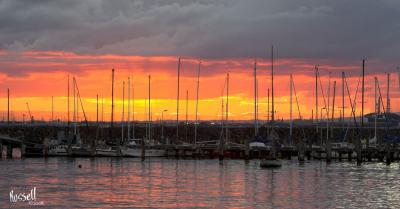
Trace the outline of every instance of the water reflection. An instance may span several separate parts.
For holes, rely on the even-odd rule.
[[[284,161],[283,167],[279,169],[260,169],[257,161],[246,162],[239,160],[227,160],[221,163],[216,160],[185,160],[163,159],[146,159],[145,163],[137,159],[98,158],[94,159],[86,158],[55,158],[39,159],[0,160],[0,208],[11,207],[8,195],[11,189],[27,191],[36,186],[39,199],[44,201],[44,207],[66,207],[77,208],[86,206],[106,208],[131,207],[176,208],[293,208],[372,207],[389,207],[400,208],[399,164],[393,164],[389,167],[378,163],[371,163],[358,166],[353,163],[332,163],[328,165],[322,162],[316,161],[307,162],[301,165],[294,161]]]

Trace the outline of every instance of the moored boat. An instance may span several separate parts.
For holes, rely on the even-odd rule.
[[[25,155],[27,157],[43,157],[44,148],[42,144],[32,143],[28,142],[27,144],[26,142]]]
[[[92,152],[90,148],[85,146],[73,145],[72,147],[71,145],[70,156],[77,157],[90,157],[92,156]]]
[[[51,156],[67,156],[68,154],[68,145],[64,144],[59,144],[57,145],[50,145],[49,148],[48,155]]]
[[[123,146],[121,150],[122,156],[129,157],[141,157],[142,155],[142,147],[141,142],[142,144],[142,139],[132,139],[128,141],[127,145]],[[162,146],[150,144],[146,144],[144,148],[144,157],[161,157],[166,156],[166,150],[161,147]]]
[[[104,146],[96,148],[96,156],[101,157],[116,157],[121,156],[120,153],[119,149],[117,147],[109,146]]]
[[[121,150],[122,155],[126,157],[140,157],[142,156],[142,152],[141,148],[126,148]],[[166,156],[166,151],[162,149],[146,149],[144,152],[145,157],[162,157]]]

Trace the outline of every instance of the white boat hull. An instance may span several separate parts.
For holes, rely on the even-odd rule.
[[[318,159],[326,159],[326,154],[325,152],[319,153],[315,152],[311,152],[313,153],[311,154],[313,158]],[[332,151],[331,158],[336,159],[340,158],[339,157],[339,153],[335,151]],[[348,153],[342,153],[341,158],[343,159],[348,158]],[[351,153],[352,158],[356,158],[357,156],[358,155],[354,152]]]
[[[66,146],[58,145],[60,146],[50,147],[50,148],[48,152],[48,155],[51,156],[67,156],[68,154],[68,147]]]
[[[107,149],[96,149],[96,156],[101,157],[115,157],[119,156],[119,155],[117,150]]]
[[[139,148],[126,148],[121,150],[123,156],[128,157],[141,157],[142,155],[142,150]],[[166,151],[162,149],[146,149],[145,152],[145,157],[162,157],[166,155]]]
[[[49,149],[48,155],[51,156],[67,156],[68,154],[67,150],[63,149],[65,150],[52,150],[50,151]]]

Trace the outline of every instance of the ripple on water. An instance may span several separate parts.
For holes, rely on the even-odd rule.
[[[323,162],[313,161],[300,165],[295,161],[284,161],[283,167],[279,169],[260,169],[257,160],[246,163],[240,160],[227,160],[220,164],[217,160],[186,160],[164,159],[148,159],[143,163],[138,159],[99,158],[95,159],[81,158],[72,159],[68,158],[28,158],[19,160],[0,160],[0,180],[1,204],[2,208],[10,206],[8,195],[11,189],[18,191],[29,191],[32,187],[37,187],[37,197],[44,201],[45,207],[61,207],[66,206],[74,208],[86,206],[108,208],[124,207],[183,208],[299,208],[356,208],[363,207],[380,208],[384,207],[400,208],[399,164],[395,163],[388,167],[381,163],[367,163],[360,166],[347,162],[327,164]]]

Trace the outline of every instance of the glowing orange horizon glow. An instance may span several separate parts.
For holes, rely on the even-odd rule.
[[[0,95],[0,119],[6,120],[7,102],[6,88],[10,88],[11,98],[11,120],[27,120],[28,116],[26,102],[28,102],[33,116],[38,120],[51,120],[51,97],[54,96],[54,118],[65,121],[67,117],[67,78],[70,74],[70,120],[73,116],[73,100],[72,77],[76,77],[84,108],[89,121],[96,121],[96,95],[99,94],[99,120],[109,121],[111,112],[111,69],[114,68],[116,73],[115,96],[115,120],[122,120],[122,81],[126,83],[129,76],[132,78],[134,90],[134,104],[135,120],[147,120],[147,110],[145,102],[148,96],[148,83],[147,76],[151,74],[151,94],[152,120],[160,120],[162,110],[169,110],[164,113],[164,120],[175,120],[176,116],[177,57],[156,57],[105,55],[79,55],[67,52],[29,52],[15,53],[0,51],[0,65],[11,70],[0,72],[0,87],[4,91]],[[229,107],[229,120],[250,120],[254,119],[253,59],[220,59],[216,60],[203,60],[200,81],[199,120],[221,120],[221,101],[226,99],[224,87],[226,73],[230,72]],[[309,60],[283,59],[276,59],[275,95],[276,119],[289,119],[289,72],[293,74],[301,114],[304,119],[310,119],[312,110],[315,106],[315,82],[313,62]],[[333,81],[336,80],[335,117],[338,118],[341,110],[342,102],[341,70],[354,74],[347,79],[352,99],[356,91],[360,66],[356,63],[336,66],[328,64],[321,65],[321,79],[324,88],[325,100],[327,100],[328,76],[327,70],[332,71],[331,88],[331,102],[333,91]],[[185,57],[182,61],[180,101],[180,119],[184,121],[186,110],[186,89],[189,93],[188,106],[188,120],[195,120],[196,90],[196,78],[198,59]],[[267,120],[267,90],[270,86],[270,66],[269,59],[258,59],[259,120]],[[369,71],[367,66],[365,105],[365,113],[373,112],[374,88],[374,76],[378,77],[384,104],[386,109],[386,75],[382,73],[373,73]],[[393,87],[391,91],[391,111],[399,111],[400,93],[398,88]],[[345,117],[350,117],[350,106],[346,90],[345,99]],[[357,107],[356,114],[359,115],[361,103],[361,85],[357,97]],[[295,119],[299,118],[295,98],[293,96],[293,115]],[[125,87],[125,120],[127,119],[128,95]],[[392,75],[391,80],[391,85],[398,86],[397,75]],[[324,102],[320,91],[319,108],[323,108]],[[79,118],[83,121],[83,114],[79,106]],[[104,112],[102,115],[102,99],[104,99]],[[131,94],[131,119],[133,110]]]

